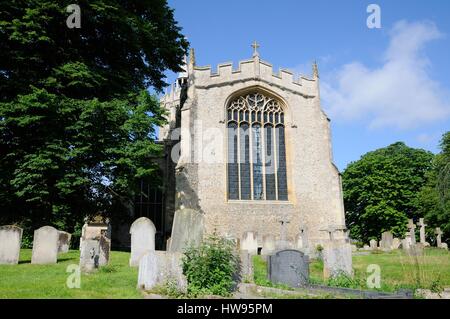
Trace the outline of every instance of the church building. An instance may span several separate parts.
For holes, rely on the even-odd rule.
[[[165,156],[163,165],[165,190],[164,225],[166,233],[171,231],[175,210],[190,209],[203,213],[204,233],[216,232],[231,238],[241,238],[242,234],[249,231],[255,232],[260,240],[267,235],[280,236],[280,225],[284,223],[287,238],[293,242],[301,233],[307,233],[309,243],[314,246],[330,238],[330,231],[339,230],[336,236],[344,238],[345,220],[340,173],[333,162],[329,119],[321,108],[319,75],[317,65],[313,65],[312,78],[302,76],[296,79],[290,71],[282,69],[275,74],[271,64],[261,59],[255,41],[253,57],[248,60],[240,61],[235,68],[232,63],[219,64],[215,73],[210,66],[197,66],[193,49],[186,61],[185,72],[180,73],[176,83],[161,99],[161,103],[168,113],[169,124],[159,129],[159,138],[165,149]]]

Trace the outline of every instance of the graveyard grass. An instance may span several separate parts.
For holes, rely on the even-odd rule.
[[[347,278],[341,278],[337,280],[329,280],[327,281],[323,279],[323,263],[318,260],[312,260],[310,267],[310,279],[311,283],[316,284],[357,289],[369,290],[366,283],[368,277],[371,273],[367,273],[367,267],[372,264],[379,265],[381,272],[381,288],[376,290],[388,292],[394,292],[400,289],[415,289],[419,288],[430,289],[434,291],[440,291],[444,287],[450,287],[450,252],[442,249],[429,248],[424,250],[424,256],[412,257],[407,255],[401,250],[389,252],[380,252],[382,251],[369,252],[365,255],[353,255],[353,267],[355,275],[353,279]],[[254,275],[255,283],[259,285],[274,287],[266,278],[266,262],[259,256],[254,256]]]
[[[73,250],[67,253],[58,255],[58,263],[51,265],[31,265],[31,249],[21,249],[19,265],[0,265],[0,299],[9,298],[61,298],[88,299],[143,298],[142,294],[136,289],[138,270],[129,266],[129,261],[130,253],[112,251],[110,258],[110,264],[102,268],[94,274],[81,274],[81,288],[77,288],[69,289],[66,284],[67,278],[72,274],[66,271],[67,267],[72,264],[78,265],[79,261],[79,251]]]

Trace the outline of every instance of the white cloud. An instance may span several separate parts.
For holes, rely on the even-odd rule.
[[[430,62],[422,53],[423,49],[428,42],[442,37],[443,35],[433,23],[424,22],[409,23],[401,20],[393,28],[390,33],[390,42],[382,57],[383,64],[379,67],[371,69],[359,62],[353,62],[345,65],[330,75],[328,80],[322,82],[322,96],[326,110],[333,119],[352,120],[368,119],[370,128],[393,127],[403,129],[411,128],[441,120],[450,115],[450,104],[448,92],[437,82],[430,77],[429,72]]]

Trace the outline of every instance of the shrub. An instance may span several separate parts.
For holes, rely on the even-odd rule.
[[[226,296],[230,295],[235,283],[235,275],[238,271],[239,266],[238,257],[235,252],[234,243],[230,240],[220,237],[215,233],[202,242],[200,246],[196,247],[191,246],[186,249],[183,259],[183,270],[188,282],[188,294],[192,296],[206,295],[210,294],[217,295]]]

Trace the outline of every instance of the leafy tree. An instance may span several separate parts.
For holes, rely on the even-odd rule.
[[[432,169],[426,174],[427,181],[419,193],[417,200],[417,205],[419,212],[424,216],[428,226],[427,229],[428,236],[433,240],[435,238],[434,231],[436,227],[440,227],[443,232],[443,238],[450,244],[450,131],[443,135],[440,145],[442,151],[436,155],[432,163]]]
[[[1,222],[16,222],[27,228],[50,224],[72,231],[83,216],[101,211],[111,213],[118,209],[123,212],[133,196],[138,178],[156,178],[157,166],[152,159],[162,151],[155,141],[155,127],[165,122],[165,114],[156,98],[146,91],[151,86],[158,91],[164,87],[164,70],[179,71],[188,45],[165,0],[81,0],[77,2],[81,9],[81,28],[69,29],[66,25],[67,14],[66,7],[72,1],[40,0],[0,0],[0,200]]]
[[[343,173],[344,200],[346,212],[346,220],[353,238],[363,241],[367,241],[371,238],[380,238],[382,231],[392,231],[397,236],[403,236],[406,229],[407,218],[423,217],[418,210],[417,203],[417,197],[420,190],[426,181],[426,173],[430,168],[433,154],[424,150],[411,148],[400,141],[387,147],[363,155],[360,160],[350,163]]]

